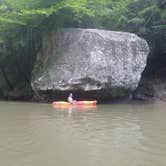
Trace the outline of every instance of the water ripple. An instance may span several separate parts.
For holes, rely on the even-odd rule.
[[[161,108],[157,105],[102,105],[94,109],[63,109],[56,109],[46,104],[16,103],[9,103],[1,102],[0,113],[0,131],[1,135],[0,140],[0,157],[1,165],[6,166],[34,166],[38,165],[43,166],[47,165],[51,166],[58,165],[64,166],[68,165],[77,166],[116,166],[120,165],[127,166],[166,166],[166,128],[165,121],[166,111],[162,108],[166,106],[161,104]]]

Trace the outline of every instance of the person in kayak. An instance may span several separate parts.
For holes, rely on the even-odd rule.
[[[71,92],[68,97],[68,102],[73,103],[77,101],[75,100],[73,100],[73,94]]]

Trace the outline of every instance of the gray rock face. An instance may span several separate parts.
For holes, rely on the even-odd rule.
[[[131,92],[135,90],[139,83],[142,71],[144,70],[149,49],[146,41],[134,34],[122,32],[117,32],[93,29],[76,29],[64,29],[56,32],[52,32],[48,35],[44,35],[42,48],[38,54],[36,62],[34,66],[31,85],[33,90],[36,92],[47,92],[45,91],[60,92],[78,91],[85,92],[96,92],[97,95],[96,98],[104,94],[105,98],[111,97],[109,98],[128,96]]]

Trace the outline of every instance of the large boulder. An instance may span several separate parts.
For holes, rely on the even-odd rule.
[[[103,100],[115,98],[128,97],[137,87],[146,64],[146,61],[149,49],[146,41],[137,36],[137,35],[125,32],[118,32],[94,29],[76,29],[72,28],[70,29],[63,29],[58,31],[43,35],[43,41],[41,50],[39,52],[33,69],[31,86],[35,93],[40,98],[43,94],[48,99],[61,99],[66,98],[66,95],[70,92],[74,92],[79,99],[92,98],[103,99]]]

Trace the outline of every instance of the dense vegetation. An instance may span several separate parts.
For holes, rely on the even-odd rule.
[[[76,0],[10,0],[0,0],[0,79],[1,77],[0,86],[0,92],[2,96],[9,92],[21,89],[30,89],[31,73],[33,63],[36,53],[40,47],[41,43],[41,34],[48,31],[59,28],[66,27],[98,28],[102,29],[134,32],[148,40],[151,47],[151,56],[162,55],[166,55],[166,1],[164,0]]]

